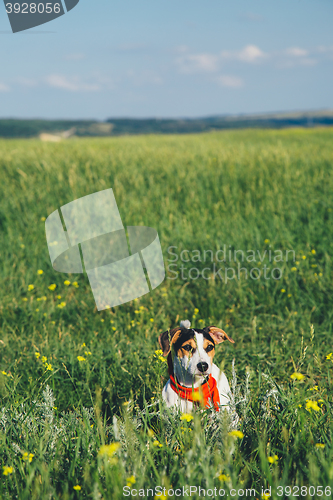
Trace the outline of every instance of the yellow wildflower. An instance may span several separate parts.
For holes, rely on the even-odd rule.
[[[85,355],[88,355],[86,356],[91,355],[91,352],[89,351],[85,351]]]
[[[64,283],[67,287],[68,286],[72,283],[68,280],[65,280]]]
[[[219,481],[224,482],[228,481],[230,480],[230,476],[226,474],[220,474],[218,477]]]
[[[330,353],[327,355],[326,354],[326,359],[329,360],[330,360],[333,354],[332,352]]]
[[[135,484],[136,482],[135,476],[133,475],[131,476],[126,479],[127,483],[127,486],[130,487],[130,486]]]
[[[199,313],[199,309],[197,307],[196,309],[195,307],[194,312],[195,315]]]
[[[79,362],[86,361],[86,360],[87,359],[82,356],[77,356],[77,358]]]
[[[108,445],[102,445],[98,453],[98,455],[107,455],[108,457],[112,457],[117,451],[120,447],[120,443],[116,442],[115,442]]]
[[[153,324],[154,320],[153,318],[152,318],[150,318],[150,322],[152,322]]]
[[[39,352],[35,352],[35,355],[38,360],[40,356],[40,353]]]
[[[26,461],[30,461],[28,462],[31,463],[34,456],[34,454],[26,452],[24,453],[23,454],[22,459]]]
[[[79,485],[75,485],[73,488],[74,490],[79,491],[81,490],[81,486]]]
[[[46,363],[45,366],[48,371],[53,371],[53,368],[51,364]]]
[[[320,407],[319,407],[317,402],[316,401],[306,400],[306,408],[309,412],[312,409],[316,411],[320,411]]]
[[[203,395],[199,392],[194,392],[193,395],[193,401],[196,402],[203,402]]]
[[[287,291],[285,289],[281,289],[281,293],[285,293]]]
[[[61,300],[60,299],[63,297],[61,295],[57,295],[57,299]]]
[[[299,380],[299,381],[304,379],[306,377],[302,374],[297,372],[295,372],[289,377],[293,380]]]
[[[242,432],[238,430],[234,430],[230,432],[229,431],[228,435],[234,437],[241,439],[245,436],[244,435],[243,432]]]
[[[321,449],[325,448],[325,444],[321,443],[316,443],[315,447],[316,446],[318,448],[323,448]]]
[[[22,300],[23,301],[28,301],[28,298],[27,297],[23,297]]]
[[[3,475],[7,476],[8,474],[12,474],[13,472],[13,467],[5,466],[3,466]]]
[[[180,416],[180,420],[190,422],[192,419],[193,421],[193,416],[187,413],[183,413],[181,417]]]
[[[43,270],[39,269],[38,271],[37,269],[37,274],[40,275],[44,274],[43,273]]]
[[[163,446],[158,440],[154,440],[153,445],[156,447],[162,447]]]
[[[39,220],[44,221],[47,219],[45,217],[40,217],[42,218]]]
[[[291,270],[292,272],[296,272],[297,270],[297,268],[296,267],[292,267]]]
[[[279,459],[277,455],[273,455],[275,456],[269,456],[268,458],[268,462],[272,464],[276,463],[278,460]]]
[[[46,356],[42,356],[42,362],[45,363],[47,362],[47,357]]]
[[[305,254],[304,256],[303,254],[302,259],[305,260],[306,258]]]
[[[265,492],[262,496],[262,499],[265,500],[269,500],[270,496],[270,494],[266,493]]]
[[[59,308],[64,308],[66,306],[66,302],[62,302],[56,306]]]
[[[51,284],[48,288],[49,290],[54,291],[57,285],[55,284]]]
[[[72,283],[73,286],[77,288],[79,287],[78,283],[76,281]]]
[[[267,244],[271,241],[269,239],[265,239],[264,242],[266,244]]]
[[[314,248],[313,250],[312,248],[311,253],[315,255],[316,254],[316,250]]]
[[[29,284],[28,287],[28,291],[32,291],[34,289],[34,285],[33,284]]]

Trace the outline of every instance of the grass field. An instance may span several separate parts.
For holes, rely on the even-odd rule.
[[[332,319],[333,181],[333,129],[293,130],[273,131],[232,131],[186,136],[154,136],[95,139],[75,139],[51,145],[34,140],[0,140],[0,228],[1,232],[0,429],[0,499],[123,499],[123,487],[147,494],[147,488],[167,488],[162,495],[155,491],[156,498],[172,498],[172,489],[192,486],[192,498],[199,498],[193,487],[216,489],[212,497],[244,498],[246,489],[255,488],[258,500],[269,486],[272,498],[320,498],[329,498],[333,479]],[[114,309],[97,312],[86,275],[63,275],[51,269],[45,237],[44,218],[65,203],[112,186],[124,225],[147,225],[158,230],[168,271],[166,280],[152,293]],[[156,355],[158,334],[183,320],[189,318],[194,326],[220,325],[235,341],[235,345],[220,345],[214,360],[225,372],[234,391],[234,403],[240,419],[236,433],[231,433],[225,414],[196,413],[193,420],[168,412],[158,400],[167,377],[166,363]],[[238,275],[238,261],[244,270]]]

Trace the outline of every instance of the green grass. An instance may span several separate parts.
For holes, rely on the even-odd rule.
[[[123,487],[128,483],[134,488],[200,486],[204,488],[242,489],[257,488],[256,497],[261,498],[261,488],[272,487],[272,498],[279,498],[277,486],[331,486],[333,481],[332,414],[332,360],[325,357],[332,351],[332,315],[333,129],[296,130],[274,131],[236,131],[187,136],[153,136],[70,140],[52,145],[33,140],[0,140],[0,174],[1,286],[0,375],[0,460],[1,464],[0,499],[32,499],[123,498]],[[51,269],[42,219],[67,202],[112,186],[124,225],[146,225],[158,229],[166,265],[172,264],[169,247],[173,246],[179,258],[172,270],[187,276],[191,268],[203,269],[209,279],[175,279],[171,271],[163,284],[147,296],[113,309],[97,312],[86,275],[63,275]],[[167,411],[158,400],[167,377],[166,365],[155,356],[158,334],[188,318],[196,326],[212,324],[223,327],[236,343],[218,347],[215,359],[233,384],[241,438],[230,436],[226,415],[197,414],[190,423]],[[213,274],[213,266],[237,269],[237,262],[194,262],[206,250],[215,253],[224,249],[267,252],[264,262],[243,262],[241,267],[264,269],[281,268],[281,279],[245,279],[245,273],[226,283]],[[282,250],[283,261],[269,262],[269,250]],[[291,380],[293,372],[304,374],[304,380]],[[285,258],[285,251],[295,251],[295,260]],[[317,402],[313,409],[306,409],[306,400]],[[271,464],[267,458],[277,455],[278,460]],[[113,449],[100,447],[119,442]],[[6,476],[2,467],[13,467]],[[232,374],[233,358],[237,377]]]

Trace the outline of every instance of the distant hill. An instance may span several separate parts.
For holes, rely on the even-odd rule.
[[[269,128],[276,129],[290,127],[300,127],[333,126],[333,110],[324,110],[322,111],[244,115],[216,116],[200,118],[169,119],[147,118],[143,119],[125,118],[111,118],[103,122],[91,120],[56,120],[26,119],[0,119],[0,137],[7,138],[23,138],[38,137],[41,133],[56,134],[66,138],[66,131],[73,129],[76,136],[102,136],[144,134],[166,134],[195,133],[207,131],[242,128]]]

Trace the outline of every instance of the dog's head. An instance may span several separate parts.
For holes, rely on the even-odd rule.
[[[168,356],[173,348],[174,352],[174,371],[179,383],[186,385],[191,385],[194,383],[202,383],[205,377],[210,375],[212,368],[215,351],[215,345],[227,340],[234,344],[234,340],[229,337],[222,329],[214,326],[209,326],[203,329],[193,329],[182,326],[162,333],[159,337],[159,343],[162,349],[164,356]]]

